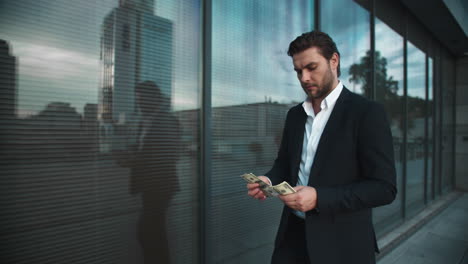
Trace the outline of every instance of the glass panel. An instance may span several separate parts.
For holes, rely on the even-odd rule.
[[[341,75],[339,78],[348,89],[354,92],[368,96],[372,88],[370,83],[370,79],[372,72],[369,58],[370,50],[370,25],[369,12],[359,5],[352,1],[346,0],[338,0],[334,1],[320,1],[321,11],[321,24],[322,30],[331,36],[334,40],[341,55],[340,61]],[[337,10],[346,10],[346,12],[337,12]]]
[[[425,54],[411,43],[407,41],[407,54],[408,58],[407,75],[407,82],[408,86],[407,97],[407,149],[406,158],[407,163],[406,200],[406,207],[408,216],[412,215],[424,206],[424,169],[425,149],[424,145],[425,141],[425,119],[426,115],[425,110],[426,97],[425,80],[425,60],[426,62]]]
[[[0,256],[9,263],[164,263],[174,262],[189,263],[197,258],[197,234],[198,116],[190,114],[199,109],[199,65],[200,1],[170,0],[40,1],[20,1],[2,0],[0,11],[1,60],[0,83],[7,96],[0,112],[2,125],[2,145],[1,182],[3,199],[0,220],[1,232],[8,244],[0,250]]]
[[[428,148],[427,165],[427,194],[428,200],[432,200],[434,195],[434,185],[433,187],[434,179],[433,169],[434,141],[434,111],[433,88],[433,59],[428,57],[428,91],[427,96],[428,100],[427,109],[428,127],[427,150]]]
[[[387,231],[397,220],[402,218],[401,212],[403,187],[402,183],[403,163],[402,157],[404,116],[403,107],[404,88],[403,84],[404,72],[403,60],[404,56],[404,44],[403,37],[398,34],[376,17],[375,22],[375,45],[376,49],[375,60],[375,64],[376,100],[384,105],[390,123],[393,139],[394,153],[397,178],[397,185],[398,191],[396,199],[392,204],[374,209],[374,221],[378,234]],[[389,46],[388,43],[394,43]]]
[[[453,169],[454,151],[454,106],[455,72],[454,62],[449,54],[443,53],[442,60],[442,85],[441,89],[442,95],[442,124],[441,161],[441,186],[443,194],[453,189],[454,167]]]
[[[282,1],[221,0],[213,1],[212,92],[212,116],[213,134],[211,191],[208,224],[210,250],[210,260],[214,263],[266,263],[270,261],[275,236],[278,227],[282,204],[273,198],[260,203],[247,196],[245,183],[239,176],[247,171],[261,176],[270,169],[276,156],[282,132],[285,115],[290,107],[304,100],[305,96],[294,72],[291,58],[287,56],[286,52],[291,41],[301,34],[312,29],[313,13],[313,2],[304,0],[300,1]],[[251,225],[252,221],[259,224]]]

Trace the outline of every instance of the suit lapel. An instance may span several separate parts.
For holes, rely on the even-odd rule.
[[[311,170],[309,177],[308,185],[314,185],[317,181],[318,174],[325,160],[326,159],[331,157],[330,148],[329,147],[333,141],[335,132],[336,134],[342,121],[343,116],[344,112],[345,114],[347,101],[350,91],[343,87],[343,89],[335,104],[334,108],[324,129],[319,141]]]
[[[305,124],[307,120],[307,115],[301,105],[299,113],[297,117],[299,119],[295,122],[291,122],[294,124],[291,135],[291,142],[293,142],[291,152],[294,155],[291,160],[294,165],[292,175],[291,184],[296,184],[298,179],[298,175],[301,158],[303,143],[304,138]]]

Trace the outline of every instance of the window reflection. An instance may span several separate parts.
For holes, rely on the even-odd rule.
[[[378,233],[383,233],[389,230],[401,217],[402,176],[403,162],[401,153],[403,145],[404,118],[403,105],[404,88],[403,85],[403,55],[403,37],[398,34],[376,17],[375,22],[375,44],[376,50],[375,59],[376,71],[374,76],[376,85],[375,94],[376,100],[384,105],[388,117],[393,138],[393,142],[398,191],[395,201],[389,205],[373,209],[374,220]],[[392,46],[387,44],[392,42]]]
[[[0,10],[0,32],[4,40],[0,40],[0,83],[2,91],[2,108],[0,112],[2,162],[1,167],[3,194],[8,202],[2,207],[1,232],[15,250],[2,255],[10,262],[61,263],[65,262],[88,263],[190,263],[197,255],[197,213],[198,143],[198,115],[185,116],[186,111],[198,113],[199,77],[198,37],[200,30],[198,1],[105,0],[94,3],[35,1],[22,2],[4,1]]]
[[[234,257],[236,263],[247,262],[269,263],[272,251],[274,238],[277,230],[282,205],[274,200],[268,200],[261,204],[253,203],[245,193],[245,185],[240,175],[249,171],[261,176],[268,171],[276,155],[287,110],[294,104],[304,100],[305,96],[295,74],[291,60],[286,53],[287,48],[292,40],[302,33],[312,29],[313,13],[313,2],[308,0],[292,1],[275,0],[271,1],[256,1],[244,0],[240,1],[222,0],[213,2],[212,63],[212,172],[208,229],[210,230],[208,240],[211,246],[209,258],[214,263],[223,263]],[[252,215],[256,216],[255,222],[263,223],[261,227],[252,224]]]
[[[433,59],[428,57],[428,71],[427,84],[428,88],[427,93],[427,101],[428,99],[427,106],[428,130],[427,147],[428,151],[427,162],[427,196],[429,200],[432,200],[434,193],[434,179],[433,168],[434,142],[433,144],[434,136],[434,111],[433,88]]]
[[[454,117],[455,73],[455,67],[453,61],[448,53],[443,52],[441,58],[441,74],[442,78],[441,89],[441,100],[442,105],[441,116],[442,120],[441,129],[441,184],[442,195],[452,190],[454,178],[454,162],[453,164],[454,156],[454,124],[455,122]]]
[[[370,83],[370,78],[371,70],[369,58],[370,46],[370,41],[369,12],[353,1],[345,0],[340,0],[336,1],[320,1],[321,11],[321,30],[332,36],[341,54],[340,62],[341,74],[339,78],[350,91],[367,96],[370,94],[368,83]],[[359,70],[358,68],[351,69],[351,65],[357,64],[361,65]],[[356,78],[355,70],[361,73],[361,78]],[[337,10],[347,10],[344,12],[337,12]]]
[[[407,70],[408,74],[407,107],[407,148],[406,158],[407,164],[406,179],[406,206],[409,217],[424,206],[424,191],[425,187],[424,182],[425,136],[426,101],[425,68],[426,58],[424,53],[408,41],[407,46],[408,66]]]

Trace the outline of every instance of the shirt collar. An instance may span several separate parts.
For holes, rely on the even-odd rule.
[[[336,87],[331,91],[329,95],[322,100],[321,105],[321,109],[324,109],[333,108],[343,88],[343,84],[338,79],[338,83]],[[315,113],[314,113],[311,101],[310,101],[308,97],[303,103],[302,105],[307,115],[310,116],[315,117]]]

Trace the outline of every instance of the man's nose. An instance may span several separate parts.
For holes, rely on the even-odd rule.
[[[310,82],[310,75],[306,73],[303,73],[300,78],[300,81],[304,83]]]

